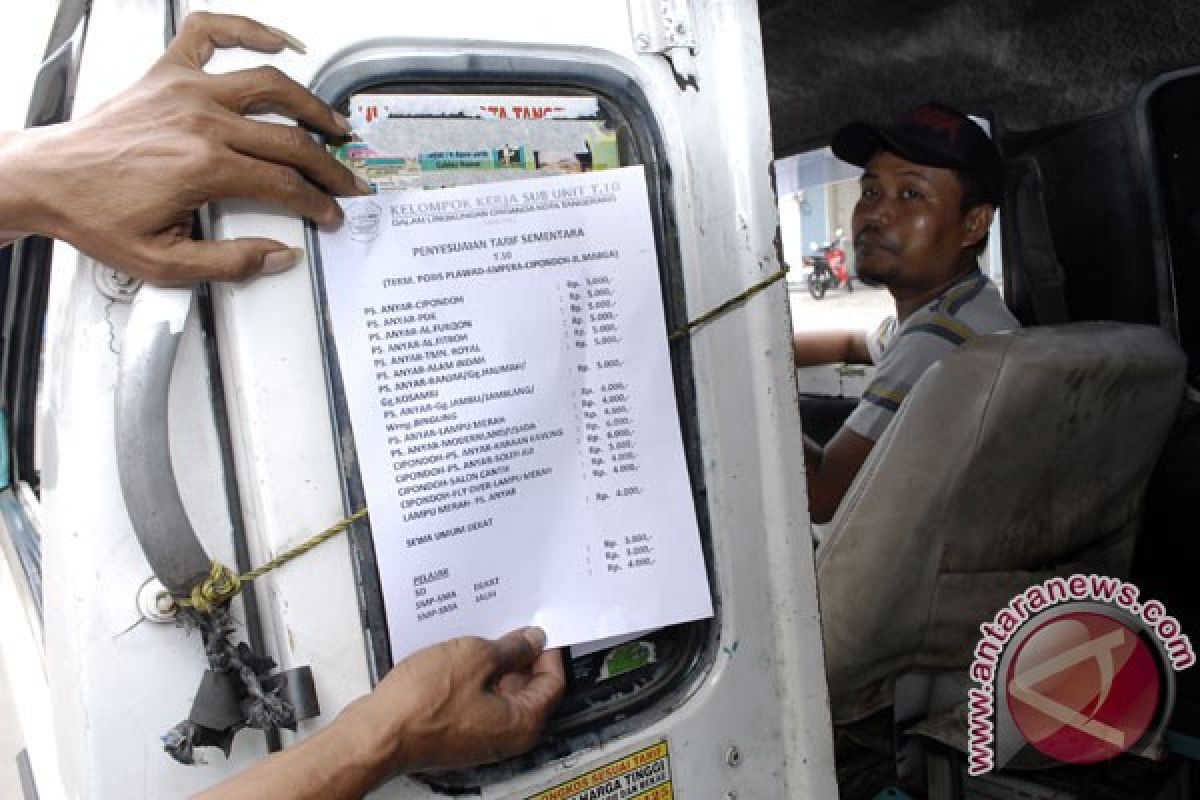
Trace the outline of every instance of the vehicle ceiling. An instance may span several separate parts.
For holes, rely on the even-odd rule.
[[[852,119],[888,120],[907,108],[932,98],[998,121],[1009,129],[1035,129],[1100,113],[1131,103],[1141,85],[1160,73],[1200,63],[1200,3],[1196,0],[1046,0],[759,0],[775,153],[778,158],[826,145],[838,126]]]

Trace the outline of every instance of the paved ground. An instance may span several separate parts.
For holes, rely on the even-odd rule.
[[[874,328],[884,318],[893,313],[894,308],[891,297],[885,289],[869,289],[856,281],[854,292],[848,292],[843,288],[827,292],[821,301],[814,300],[805,287],[793,283],[789,290],[794,330],[867,329]]]
[[[789,292],[793,328],[798,331],[827,330],[873,330],[884,317],[894,314],[894,306],[890,295],[885,289],[870,289],[856,282],[854,292],[847,292],[844,288],[829,292],[819,301],[813,299],[806,287],[793,285]],[[857,398],[866,387],[873,372],[870,368],[847,371],[835,366],[818,366],[797,370],[798,386],[800,393]]]

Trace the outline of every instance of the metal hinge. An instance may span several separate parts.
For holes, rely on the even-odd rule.
[[[628,0],[634,45],[637,52],[644,54],[659,54],[667,58],[677,76],[685,83],[695,78],[694,52],[695,48],[695,33],[690,0]]]

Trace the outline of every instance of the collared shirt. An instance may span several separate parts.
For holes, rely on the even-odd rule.
[[[1019,328],[1019,323],[1007,308],[998,290],[980,271],[974,270],[898,326],[895,317],[888,317],[867,339],[868,350],[877,370],[858,405],[845,422],[848,427],[869,440],[878,441],[915,383],[931,365],[953,351],[966,340],[976,336]]]

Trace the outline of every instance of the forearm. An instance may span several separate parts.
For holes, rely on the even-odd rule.
[[[803,454],[806,472],[811,483],[813,475],[819,470],[823,455],[823,448],[816,440],[807,434],[803,434]]]
[[[28,129],[20,131],[0,133],[0,246],[32,233],[49,234],[47,223],[51,210],[45,205],[41,174],[47,155],[41,152],[41,143],[47,137],[44,129]]]
[[[364,729],[353,717],[344,713],[330,725],[301,742],[270,756],[254,767],[198,795],[198,800],[269,800],[276,798],[291,800],[344,800],[360,797],[402,766],[392,753],[387,753],[380,745],[379,737]]]
[[[865,333],[857,331],[806,331],[793,333],[793,357],[796,367],[805,367],[841,363],[870,363],[870,357],[866,347]]]
[[[821,448],[809,436],[804,436],[804,455],[810,518],[813,523],[826,523],[832,518],[859,470],[874,446],[874,442],[843,426],[825,447]]]

